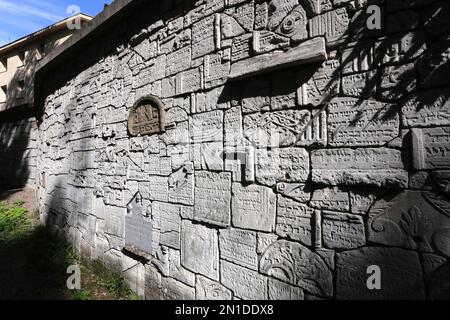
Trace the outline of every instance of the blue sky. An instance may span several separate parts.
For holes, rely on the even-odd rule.
[[[74,15],[70,12],[69,7],[74,5],[79,7],[82,12],[93,16],[102,11],[105,3],[111,3],[111,0],[0,0],[0,46],[4,45],[43,28],[67,17]]]

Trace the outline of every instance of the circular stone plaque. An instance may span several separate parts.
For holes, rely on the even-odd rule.
[[[130,111],[128,119],[128,131],[131,136],[146,135],[155,134],[165,132],[165,109],[163,104],[159,98],[153,95],[149,95],[141,98],[136,102]]]

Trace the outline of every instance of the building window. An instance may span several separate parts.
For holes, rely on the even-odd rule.
[[[6,72],[7,70],[7,59],[2,58],[1,60],[0,58],[0,73],[2,72]]]
[[[17,81],[17,92],[18,96],[22,96],[24,90],[24,86],[25,86],[24,80],[19,80],[21,81]]]
[[[6,84],[5,86],[0,86],[0,103],[6,101],[7,88]]]
[[[19,53],[18,56],[18,57],[20,61],[22,66],[26,63],[25,62],[26,55],[25,51],[23,51]]]

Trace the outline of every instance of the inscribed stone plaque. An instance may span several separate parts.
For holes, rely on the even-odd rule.
[[[365,185],[397,187],[407,187],[408,181],[408,175],[403,162],[401,151],[387,148],[381,148],[351,149],[346,148],[342,149],[316,150],[311,152],[312,174],[312,181],[318,183],[330,185]]]
[[[315,37],[323,34],[328,42],[333,42],[339,40],[347,33],[349,26],[350,21],[345,8],[340,8],[335,10],[327,12],[323,14],[310,19],[309,24],[310,37]]]
[[[307,25],[308,19],[305,11],[301,5],[295,7],[283,21],[277,29],[277,33],[283,34],[285,36],[290,38],[293,42],[297,43],[307,38],[308,36]]]
[[[298,4],[298,0],[273,0],[269,2],[268,7],[269,16],[268,25],[269,30],[275,30],[280,24],[283,20]]]
[[[232,216],[233,226],[246,229],[271,232],[274,227],[276,211],[276,197],[272,190],[268,188],[256,185],[252,185],[245,187],[235,182],[233,185],[232,212]]]
[[[198,224],[194,224],[184,219],[182,223],[181,248],[181,264],[187,269],[191,271],[205,276],[214,280],[219,280],[219,252],[217,231]]]
[[[258,270],[258,257],[256,251],[256,232],[236,229],[225,229],[220,231],[219,238],[220,258],[237,264],[256,271]]]
[[[339,71],[340,64],[338,60],[330,60],[324,62],[316,72],[312,75],[310,79],[304,79],[307,73],[303,69],[299,74],[299,81],[303,81],[307,80],[307,82],[302,84],[299,88],[297,93],[299,105],[308,105],[317,106],[323,104],[327,98],[334,95],[339,92],[340,85],[339,76]],[[312,70],[312,68],[308,68],[305,70]]]
[[[336,212],[330,212],[326,211],[322,213],[322,226],[323,242],[326,247],[332,249],[353,249],[364,246],[366,242],[364,222],[362,217],[358,215],[354,215]]]
[[[194,59],[209,53],[215,50],[215,24],[216,16],[212,15],[194,24],[192,30],[192,41],[193,45],[192,50],[192,57]]]
[[[335,98],[330,103],[328,109],[328,143],[333,146],[363,146],[382,145],[399,136],[399,117],[398,110],[395,106],[372,100],[367,100],[361,101],[356,98]]]
[[[280,195],[278,197],[278,206],[276,226],[276,233],[280,236],[289,238],[298,241],[307,246],[311,246],[312,242],[312,221],[315,210],[305,205]]]
[[[420,92],[414,95],[406,101],[402,108],[402,122],[404,126],[409,127],[441,126],[450,125],[450,95],[447,88],[446,90],[439,89]]]
[[[441,127],[439,128],[425,128],[421,129],[417,128],[412,129],[413,151],[413,162],[414,168],[418,170],[437,169],[450,169],[450,127]]]
[[[133,107],[130,112],[128,120],[128,129],[131,136],[146,135],[151,134],[160,133],[165,131],[165,109],[160,99],[155,96],[147,96],[138,100]]]
[[[125,248],[135,254],[141,255],[145,257],[150,256],[152,251],[152,233],[153,229],[151,219],[150,217],[146,217],[146,209],[143,207],[141,195],[138,193],[129,204],[127,210],[128,212],[125,219]]]
[[[302,289],[274,279],[268,279],[268,288],[269,300],[304,300],[304,294]]]
[[[350,209],[350,201],[348,192],[343,191],[338,188],[326,188],[324,189],[318,189],[314,191],[310,204],[312,207],[320,209],[326,209],[336,211],[341,211],[348,212]]]
[[[201,143],[211,141],[223,141],[223,111],[219,110],[193,115],[190,124],[190,135],[192,142],[197,143]]]
[[[230,224],[231,183],[231,173],[195,172],[195,194],[194,219],[220,226],[229,226]]]
[[[221,260],[221,280],[224,285],[232,290],[240,299],[261,300],[267,299],[267,278],[256,272],[240,266]]]
[[[302,137],[306,131],[311,119],[311,115],[310,111],[304,110],[288,110],[284,111],[279,111],[268,113],[257,113],[244,116],[244,136],[256,145],[264,147],[271,146],[275,147],[292,145]]]
[[[260,183],[269,186],[273,186],[278,182],[304,182],[308,179],[309,173],[309,155],[305,148],[284,148],[282,149],[273,149],[269,150],[261,149],[257,149],[256,172],[256,180]]]
[[[277,192],[285,196],[295,200],[299,202],[303,202],[305,203],[310,200],[311,196],[311,192],[307,189],[305,184],[299,183],[278,183],[277,186]]]
[[[333,279],[332,274],[325,262],[321,257],[303,245],[289,241],[281,240],[274,243],[268,247],[262,256],[260,262],[260,271],[261,273],[302,288],[314,294],[325,296],[333,296]]]
[[[151,176],[149,177],[148,190],[148,198],[151,200],[161,201],[166,202],[168,201],[168,179],[167,177],[159,176]]]

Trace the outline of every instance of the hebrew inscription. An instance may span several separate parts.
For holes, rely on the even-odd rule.
[[[128,120],[128,129],[131,136],[146,135],[164,132],[165,130],[165,110],[164,106],[160,100],[155,96],[148,96],[138,100],[133,107],[130,112]]]

